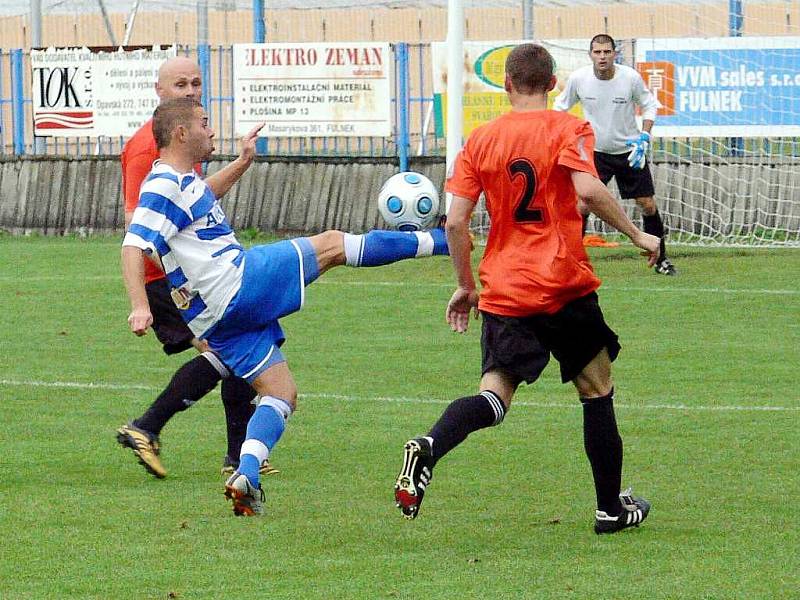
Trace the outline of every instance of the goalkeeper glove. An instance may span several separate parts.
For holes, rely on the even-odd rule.
[[[626,142],[627,146],[631,147],[631,150],[628,156],[628,162],[630,166],[636,169],[643,169],[646,163],[646,158],[649,147],[651,137],[649,133],[645,132],[641,132],[638,138]]]

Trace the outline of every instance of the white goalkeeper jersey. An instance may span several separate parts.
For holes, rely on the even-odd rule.
[[[228,305],[241,286],[244,258],[244,250],[237,240],[218,201],[206,183],[194,172],[182,174],[157,160],[141,188],[139,202],[123,242],[123,246],[135,246],[149,253],[156,252],[160,258],[173,291],[172,295],[184,319],[197,337],[201,337],[222,317]]]
[[[643,120],[655,120],[657,109],[660,105],[655,97],[646,86],[641,76],[636,70],[624,65],[614,64],[614,77],[608,81],[596,78],[592,64],[579,68],[570,75],[564,89],[555,100],[553,108],[560,111],[567,111],[580,100],[585,117],[591,124],[596,137],[595,150],[610,154],[620,154],[629,152],[626,142],[637,137],[640,133],[635,116],[635,105],[641,106]]]

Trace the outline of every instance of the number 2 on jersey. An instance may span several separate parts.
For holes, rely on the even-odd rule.
[[[510,176],[512,180],[521,175],[524,180],[524,184],[523,192],[517,203],[514,213],[514,221],[524,223],[542,223],[545,221],[543,208],[534,206],[533,202],[535,198],[537,190],[537,180],[535,167],[528,159],[516,159],[509,163],[508,168]]]

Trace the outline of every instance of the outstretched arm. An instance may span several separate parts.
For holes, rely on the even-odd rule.
[[[607,223],[631,239],[633,243],[647,253],[649,266],[653,266],[658,258],[660,243],[660,238],[643,232],[636,227],[602,182],[591,174],[581,171],[571,170],[571,176],[572,182],[579,197],[591,211]]]
[[[144,284],[144,264],[142,258],[143,252],[140,248],[132,246],[122,246],[122,269],[124,281],[131,305],[131,312],[128,318],[128,323],[132,332],[139,336],[145,335],[147,330],[152,324],[153,320]]]
[[[216,198],[220,198],[226,194],[233,185],[246,171],[252,163],[255,155],[255,146],[259,132],[266,123],[262,123],[255,127],[242,138],[240,142],[240,155],[233,161],[212,175],[206,178],[206,183],[214,194]]]
[[[564,88],[554,101],[553,105],[553,109],[557,111],[567,111],[578,102],[577,87],[576,83],[573,77],[569,77]]]
[[[447,306],[446,313],[446,319],[452,330],[461,333],[466,332],[468,327],[470,312],[473,310],[477,319],[478,293],[472,269],[471,254],[473,246],[469,231],[469,227],[474,206],[474,202],[466,198],[454,195],[448,213],[446,225],[447,241],[457,280],[457,287]]]

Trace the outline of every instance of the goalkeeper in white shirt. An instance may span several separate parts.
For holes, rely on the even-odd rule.
[[[658,274],[676,275],[677,271],[666,255],[665,242],[665,229],[654,199],[654,187],[652,177],[646,162],[652,129],[659,104],[635,69],[615,63],[616,52],[613,37],[600,33],[591,39],[589,53],[592,63],[573,72],[553,105],[555,110],[567,111],[580,100],[586,118],[594,129],[596,140],[594,156],[596,168],[600,178],[606,184],[615,177],[622,198],[633,198],[642,211],[644,231],[661,238],[660,254],[654,268]],[[634,104],[641,108],[643,121],[641,132],[636,122]],[[585,207],[581,206],[585,224]]]

